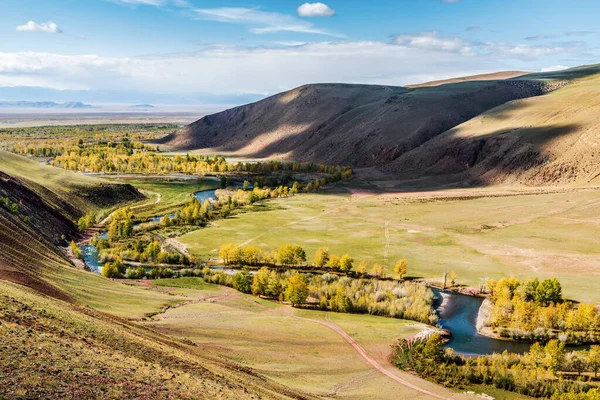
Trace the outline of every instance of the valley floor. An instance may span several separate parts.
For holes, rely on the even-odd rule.
[[[252,211],[214,222],[210,227],[189,233],[179,238],[191,254],[206,258],[218,258],[218,248],[227,241],[237,245],[252,244],[268,251],[289,243],[301,245],[310,257],[317,248],[326,246],[335,254],[349,254],[357,261],[365,260],[371,264],[378,263],[385,265],[390,275],[397,259],[408,259],[408,275],[435,283],[441,282],[445,271],[455,270],[458,283],[478,288],[485,279],[495,279],[506,276],[547,278],[556,277],[561,281],[566,297],[585,302],[600,302],[600,296],[595,283],[600,275],[600,259],[596,239],[600,234],[600,191],[595,188],[485,188],[399,191],[407,184],[390,180],[366,184],[356,181],[319,194],[303,194],[292,198],[271,200],[255,206]]]
[[[180,306],[171,308],[142,324],[169,336],[188,339],[210,352],[217,352],[229,360],[251,368],[255,371],[287,386],[320,396],[350,399],[381,398],[413,399],[418,398],[467,398],[463,394],[455,393],[397,369],[389,363],[390,346],[397,338],[411,336],[423,329],[425,325],[409,321],[374,316],[331,313],[295,309],[241,293],[226,287],[207,285],[201,289],[175,288],[168,287],[170,280],[161,280],[160,290],[179,296],[185,296],[188,300]]]

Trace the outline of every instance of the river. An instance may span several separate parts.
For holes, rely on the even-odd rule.
[[[452,339],[448,342],[447,346],[464,355],[471,356],[500,353],[506,350],[515,353],[523,353],[528,351],[530,347],[529,343],[495,339],[481,335],[477,332],[476,323],[478,312],[483,300],[478,297],[464,295],[432,288],[432,289],[438,300],[436,305],[438,314],[440,318],[439,325],[444,329],[448,329],[452,334]]]
[[[95,273],[101,274],[102,272],[103,265],[100,260],[97,248],[91,244],[85,244],[81,249],[85,264]],[[216,200],[216,189],[212,189],[208,190],[198,191],[193,194],[195,198],[202,203],[206,200]],[[160,223],[165,216],[159,216],[152,218],[151,222]],[[104,239],[108,237],[108,235],[106,231],[99,233],[99,238]],[[144,223],[134,223],[134,228],[143,224]],[[172,218],[176,215],[172,213],[168,216]]]

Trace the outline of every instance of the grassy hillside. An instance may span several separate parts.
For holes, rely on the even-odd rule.
[[[565,184],[596,184],[600,175],[600,166],[597,161],[600,154],[600,123],[597,117],[600,111],[600,71],[596,68],[574,70],[556,74],[535,75],[543,79],[573,78],[572,84],[544,96],[512,101],[488,111],[433,139],[419,148],[404,155],[386,167],[386,171],[401,171],[409,176],[460,174],[461,178],[477,183],[515,182],[530,185]]]
[[[529,185],[594,183],[599,175],[596,147],[600,141],[597,118],[599,106],[600,66],[594,65],[555,72],[531,74],[511,72],[463,78],[403,88],[395,87],[331,84],[307,85],[263,100],[206,117],[165,137],[164,142],[178,149],[197,149],[223,152],[238,157],[262,158],[269,157],[365,167],[375,166],[386,173],[409,178],[419,178],[430,175],[468,184],[521,183]]]
[[[96,311],[44,296],[20,286],[0,281],[0,331],[2,338],[0,345],[0,398],[51,398],[74,399],[111,398],[127,399],[144,398],[183,399],[248,398],[307,398],[311,397],[271,382],[232,363],[215,359],[189,342],[181,342]]]
[[[56,206],[70,196],[110,184],[61,172],[53,174],[18,158],[6,157],[9,163],[1,165],[2,171],[0,190],[19,206],[17,212],[0,206],[0,346],[0,398],[50,398],[73,399],[117,398],[122,399],[157,398],[173,399],[258,398],[313,398],[273,382],[233,362],[226,361],[188,341],[180,342],[129,321],[138,320],[184,301],[184,297],[121,284],[73,267],[52,239],[62,228],[68,228],[69,220]],[[89,208],[98,207],[89,197],[82,196],[78,200]],[[52,202],[47,201],[44,194],[53,193]],[[48,188],[39,184],[48,177]]]
[[[141,194],[130,185],[116,184],[100,179],[91,177],[78,173],[74,173],[42,164],[24,157],[0,150],[0,173],[3,173],[2,181],[11,180],[35,193],[52,207],[60,209],[65,216],[75,218],[87,211],[96,211],[112,207],[118,204],[143,198]]]
[[[404,88],[400,87],[334,84],[307,85],[268,98],[261,101],[208,116],[177,131],[162,141],[168,145],[181,150],[196,149],[223,152],[240,157],[273,157],[360,167],[386,164],[437,135],[489,109],[511,100],[540,95],[552,88],[537,80],[494,80],[463,82],[432,87]]]

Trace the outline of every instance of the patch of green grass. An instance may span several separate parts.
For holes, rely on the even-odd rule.
[[[135,209],[135,216],[143,219],[155,216],[162,216],[177,211],[185,204],[193,200],[193,193],[204,190],[215,189],[219,187],[219,182],[211,179],[203,179],[179,181],[170,181],[166,179],[119,179],[119,181],[127,182],[137,188],[148,193],[158,193],[162,196],[160,202],[156,204],[149,204],[146,206]],[[148,195],[152,199],[156,199],[155,195]],[[149,200],[148,203],[153,203]]]
[[[194,277],[184,277],[180,278],[157,279],[152,281],[152,285],[156,286],[193,289],[204,290],[217,290],[218,286],[205,282],[202,278]]]
[[[424,325],[408,321],[365,315],[339,314],[316,311],[293,309],[288,306],[242,294],[229,288],[221,287],[215,300],[191,303],[169,310],[156,320],[144,323],[165,334],[183,337],[203,346],[208,346],[219,349],[226,358],[235,361],[288,386],[321,395],[332,394],[344,399],[379,398],[392,398],[405,399],[414,398],[417,393],[391,380],[376,370],[353,349],[342,337],[329,328],[318,323],[294,317],[333,321],[344,329],[375,357],[383,363],[390,350],[389,345],[398,338],[418,332]],[[448,394],[443,388],[424,382],[427,387]],[[418,379],[407,374],[407,379],[411,380]]]
[[[299,244],[306,250],[309,260],[318,247],[327,246],[333,254],[349,254],[357,261],[384,264],[389,275],[397,259],[408,259],[408,275],[423,277],[432,281],[441,281],[445,271],[455,270],[458,283],[477,287],[484,278],[496,279],[507,276],[548,278],[556,277],[562,282],[565,296],[582,301],[600,302],[600,294],[594,286],[600,276],[600,254],[596,241],[600,233],[600,191],[590,190],[573,192],[514,196],[447,199],[443,201],[412,201],[400,193],[355,198],[342,194],[305,194],[285,199],[269,200],[274,205],[271,211],[253,212],[249,209],[233,218],[215,221],[208,227],[186,234],[180,238],[192,254],[204,258],[218,258],[218,247],[225,243],[251,244],[267,251],[275,250],[286,243]],[[492,229],[479,229],[484,225],[496,227]],[[457,226],[470,228],[457,230]]]

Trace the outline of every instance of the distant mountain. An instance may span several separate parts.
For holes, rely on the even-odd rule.
[[[93,106],[88,104],[83,103],[78,101],[76,102],[74,101],[62,103],[57,103],[50,101],[0,101],[0,108],[42,108],[47,109],[51,108],[64,109],[74,109],[93,108]]]
[[[131,108],[145,109],[150,108],[156,108],[153,105],[149,104],[139,104],[135,105],[132,105]]]

